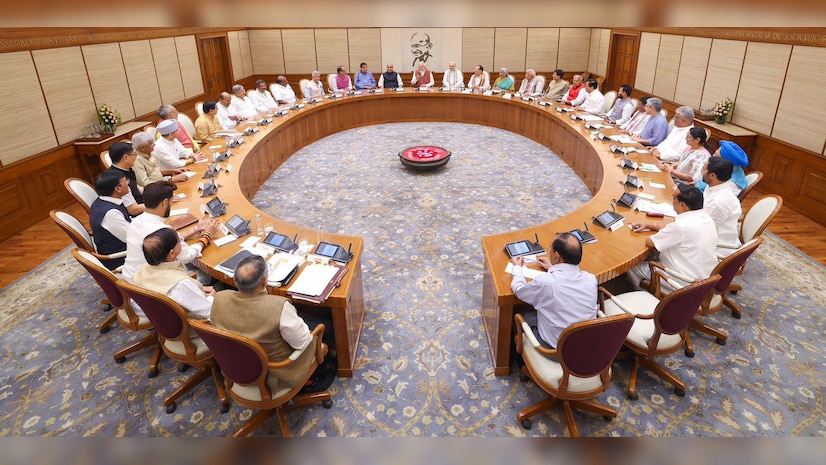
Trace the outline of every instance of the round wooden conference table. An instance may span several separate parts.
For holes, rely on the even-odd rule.
[[[321,304],[296,301],[300,306],[312,306],[331,313],[336,343],[339,377],[353,376],[361,331],[365,316],[361,262],[364,242],[362,237],[335,234],[299,227],[269,216],[252,205],[250,201],[270,175],[297,150],[312,142],[346,129],[391,122],[460,122],[498,127],[527,137],[550,148],[572,168],[594,195],[584,206],[559,219],[523,230],[482,237],[484,268],[482,315],[496,376],[509,374],[509,355],[514,306],[521,304],[510,288],[511,275],[504,271],[510,259],[504,251],[505,244],[537,236],[546,250],[557,233],[583,227],[585,221],[599,242],[584,245],[582,268],[596,275],[600,283],[620,275],[644,259],[650,252],[644,243],[645,234],[633,233],[626,226],[612,233],[592,224],[592,218],[610,208],[610,203],[622,194],[625,174],[618,164],[619,156],[612,153],[607,142],[593,138],[583,122],[572,120],[569,113],[558,113],[553,105],[544,107],[518,98],[506,99],[501,96],[406,89],[402,92],[364,93],[332,99],[325,98],[273,120],[251,136],[244,136],[245,142],[232,150],[232,155],[222,166],[232,165],[230,172],[221,171],[216,180],[220,187],[216,195],[228,204],[224,222],[236,213],[249,220],[261,213],[264,224],[271,223],[277,233],[308,239],[312,245],[323,241],[352,247],[353,258],[339,287]],[[221,281],[233,284],[232,279],[214,268],[238,251],[247,236],[220,247],[213,244],[205,249],[196,266]],[[188,208],[190,213],[200,216],[200,206],[213,197],[201,198],[197,188],[207,164],[189,165],[198,175],[179,185],[178,192],[187,195],[173,209]],[[644,192],[670,204],[672,182],[666,173],[639,174],[646,180],[665,184],[667,189],[644,188]],[[617,207],[627,221],[644,218],[644,214]],[[638,161],[652,161],[649,154],[631,154],[627,158]],[[224,145],[223,138],[201,147],[205,153],[210,146]],[[270,287],[270,294],[286,295],[286,289]],[[239,125],[239,131],[250,125]]]

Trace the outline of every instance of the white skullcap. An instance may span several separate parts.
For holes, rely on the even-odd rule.
[[[158,124],[157,129],[160,134],[164,136],[168,135],[177,131],[178,129],[178,123],[173,119],[167,119]]]

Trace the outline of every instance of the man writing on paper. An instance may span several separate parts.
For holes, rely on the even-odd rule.
[[[548,271],[528,283],[523,275],[524,257],[514,257],[511,261],[513,265],[511,287],[517,298],[533,307],[534,311],[523,313],[524,318],[531,328],[542,346],[551,349],[556,347],[561,332],[571,324],[595,318],[597,310],[597,298],[598,284],[596,278],[593,274],[580,270],[579,266],[582,256],[582,246],[578,239],[569,233],[558,234],[552,245],[549,257],[537,257],[538,262]]]
[[[258,255],[252,255],[241,260],[235,272],[234,278],[238,291],[225,290],[216,294],[211,317],[211,321],[214,326],[241,334],[252,339],[261,344],[271,362],[280,362],[288,358],[293,351],[307,348],[313,341],[309,326],[297,313],[296,309],[289,300],[283,297],[267,294],[268,268],[266,261]],[[268,373],[267,382],[273,392],[287,388],[295,387],[306,375],[314,359],[314,352],[306,349],[288,368],[273,369]],[[303,392],[317,392],[327,390],[335,378],[335,370],[328,362],[319,367],[311,378],[311,385],[306,386]],[[332,330],[331,324],[325,324],[325,333]]]

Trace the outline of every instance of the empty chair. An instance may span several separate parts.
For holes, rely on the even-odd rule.
[[[636,391],[637,373],[640,365],[659,377],[673,385],[675,394],[684,397],[686,386],[681,379],[655,362],[654,357],[674,353],[684,346],[687,336],[687,330],[704,299],[711,293],[714,286],[721,278],[719,274],[712,277],[697,281],[665,296],[655,296],[646,291],[636,291],[614,296],[600,286],[600,292],[605,298],[599,299],[604,312],[608,317],[625,313],[634,315],[635,321],[627,337],[624,345],[629,349],[634,361],[626,393],[629,399],[635,400],[639,397]],[[652,280],[658,279],[662,272],[660,268],[652,267]]]
[[[64,185],[69,193],[73,196],[88,214],[90,211],[92,203],[98,198],[96,190],[87,182],[78,178],[69,178],[64,181]]]
[[[167,413],[173,413],[177,407],[176,400],[212,375],[217,387],[222,406],[220,412],[225,413],[230,409],[222,377],[210,350],[201,338],[190,331],[189,320],[186,312],[179,304],[168,297],[124,281],[120,280],[116,283],[123,293],[137,303],[154,327],[163,351],[170,359],[198,368],[200,370],[164,399],[164,404]]]
[[[738,197],[741,202],[745,199],[748,194],[763,177],[763,173],[760,171],[753,171],[745,175],[747,183],[746,187],[738,194]]]
[[[743,213],[743,218],[740,228],[740,239],[742,243],[749,241],[756,237],[759,237],[779,211],[783,204],[783,199],[779,195],[771,194],[762,197]]]
[[[247,436],[271,416],[277,413],[283,436],[289,437],[290,433],[286,423],[284,409],[301,407],[320,401],[325,409],[333,406],[330,391],[302,394],[298,394],[304,383],[292,388],[286,387],[276,392],[272,392],[267,382],[267,377],[270,369],[284,368],[296,361],[305,349],[315,351],[315,358],[304,379],[305,383],[318,365],[322,363],[327,352],[327,346],[321,341],[325,325],[319,324],[312,332],[316,344],[295,352],[283,362],[269,362],[266,352],[259,343],[242,335],[215,327],[204,320],[191,322],[191,327],[195,332],[207,345],[212,352],[226,378],[231,397],[240,404],[249,408],[262,410],[232,435],[236,437]]]
[[[604,93],[605,104],[604,104],[602,113],[606,113],[610,111],[614,104],[617,96],[617,92],[613,90]]]
[[[611,378],[611,365],[634,323],[633,315],[624,314],[575,323],[564,330],[560,336],[557,349],[552,350],[542,347],[521,314],[515,314],[517,333],[515,337],[516,348],[525,361],[524,372],[544,391],[549,395],[548,399],[519,411],[517,418],[525,429],[533,427],[530,418],[555,407],[561,400],[568,429],[572,437],[580,436],[571,409],[575,408],[602,415],[607,421],[617,416],[616,410],[591,400],[607,389]],[[549,355],[556,355],[558,360],[549,359]]]

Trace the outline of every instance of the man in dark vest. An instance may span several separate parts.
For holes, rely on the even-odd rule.
[[[403,87],[402,79],[398,73],[394,71],[394,64],[388,63],[386,67],[386,72],[381,75],[378,84],[379,89],[383,87],[385,88],[392,89],[399,88]]]
[[[135,164],[137,155],[130,142],[116,142],[109,148],[109,155],[113,164],[106,170],[126,177],[130,190],[130,192],[123,196],[123,203],[130,215],[134,217],[143,212],[145,208],[143,204],[142,187],[139,187],[136,174],[132,168]]]
[[[96,191],[99,196],[92,204],[90,208],[90,221],[95,245],[99,254],[107,255],[119,252],[126,252],[126,234],[131,218],[126,208],[123,204],[122,198],[129,193],[129,186],[126,178],[122,173],[108,170],[98,176],[95,185]],[[120,258],[109,260],[102,260],[103,265],[112,270],[124,264],[125,258]]]

